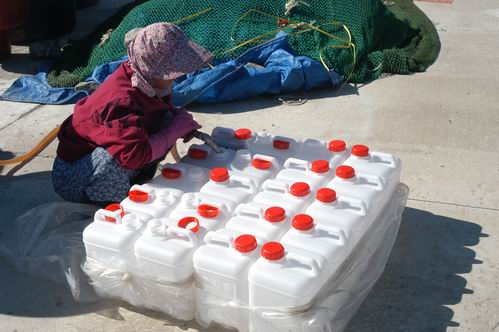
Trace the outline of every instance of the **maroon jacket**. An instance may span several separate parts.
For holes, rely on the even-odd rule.
[[[173,110],[174,106],[170,102],[170,96],[162,99],[149,97],[131,85],[131,76],[133,72],[127,60],[111,75],[104,82],[92,95],[81,100],[75,105],[73,114],[64,121],[58,135],[59,141],[57,156],[66,161],[71,162],[78,160],[98,147],[103,147],[115,158],[122,167],[129,169],[139,169],[151,161],[152,151],[148,141],[149,135],[156,133],[162,128],[166,110]]]

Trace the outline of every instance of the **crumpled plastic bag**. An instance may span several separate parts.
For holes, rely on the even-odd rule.
[[[88,278],[81,268],[81,264],[85,257],[85,251],[82,239],[83,230],[93,219],[95,212],[100,208],[93,205],[64,202],[54,202],[35,207],[16,219],[12,226],[0,240],[0,256],[20,271],[36,276],[51,280],[59,284],[66,285],[71,291],[74,298],[79,301],[85,302],[94,301],[99,299],[88,282]]]

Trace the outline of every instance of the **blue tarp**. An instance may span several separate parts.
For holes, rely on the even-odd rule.
[[[220,102],[245,99],[266,93],[273,94],[287,93],[306,90],[322,86],[335,86],[341,82],[341,77],[333,70],[328,72],[320,63],[308,57],[296,55],[289,45],[285,34],[281,33],[276,38],[252,48],[236,59],[218,64],[212,69],[207,68],[182,77],[175,82],[173,88],[173,101],[175,105],[186,105],[194,101],[202,103],[216,103]],[[53,88],[48,85],[45,71],[33,76],[24,76],[15,81],[12,85],[0,98],[5,100],[46,104],[66,104],[73,103],[88,95],[88,92],[72,88]],[[85,81],[101,83],[127,58],[96,67],[92,75]]]

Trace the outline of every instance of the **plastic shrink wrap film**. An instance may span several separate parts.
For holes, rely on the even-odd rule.
[[[196,298],[210,305],[210,310],[214,316],[219,316],[223,313],[246,310],[249,320],[249,327],[239,325],[239,331],[262,331],[271,332],[298,331],[302,332],[315,331],[339,331],[343,330],[362,303],[382,273],[396,238],[409,191],[408,187],[404,184],[399,184],[396,190],[386,206],[374,221],[361,240],[357,244],[351,253],[335,273],[325,284],[324,288],[317,293],[321,295],[315,298],[304,310],[292,310],[284,308],[250,308],[232,301],[226,301],[218,297],[215,290],[206,285],[202,288],[198,288]],[[197,319],[201,325],[207,328],[212,319],[204,314],[204,318],[198,315]]]
[[[210,312],[217,316],[228,316],[228,322],[235,317],[228,314],[235,310],[239,313],[246,311],[249,318],[249,326],[239,325],[238,328],[243,332],[247,327],[252,331],[340,331],[345,327],[382,273],[396,237],[409,190],[404,184],[399,184],[388,204],[382,211],[345,261],[320,292],[321,296],[315,299],[305,311],[290,311],[267,308],[254,308],[250,310],[246,306],[219,298],[217,292],[212,290],[208,284],[196,289],[197,302],[210,306],[208,312],[197,316],[198,322],[205,326],[210,322]],[[21,271],[46,278],[65,285],[70,288],[75,299],[82,301],[93,301],[98,299],[87,277],[80,267],[85,258],[85,252],[81,238],[83,230],[92,220],[96,208],[89,205],[59,202],[44,205],[34,208],[18,218],[0,242],[0,254],[11,264]],[[158,299],[150,302],[162,303],[170,307],[179,307],[177,311],[182,312],[183,305],[189,315],[195,303],[188,304],[194,289],[194,284],[180,285],[161,281],[150,277],[133,276],[127,271],[105,267],[93,260],[88,260],[85,264],[85,269],[91,278],[100,282],[100,289],[119,287],[122,293],[121,297],[133,304],[141,305],[140,299]],[[158,310],[169,313],[168,309],[160,306]]]
[[[81,263],[85,258],[86,254],[82,239],[82,233],[86,226],[94,220],[94,215],[98,207],[92,205],[62,202],[56,202],[40,205],[19,216],[11,226],[4,233],[0,240],[0,256],[12,265],[18,270],[31,275],[44,278],[66,286],[70,289],[74,298],[79,301],[84,302],[95,301],[99,299],[89,282],[87,275],[81,270]]]

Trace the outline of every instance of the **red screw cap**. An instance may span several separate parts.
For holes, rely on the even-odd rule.
[[[294,216],[292,223],[293,228],[297,229],[298,230],[304,231],[312,229],[314,226],[313,218],[309,215],[305,214],[298,214]]]
[[[197,218],[193,217],[186,217],[181,219],[180,219],[178,223],[178,227],[186,229],[189,229],[186,227],[190,227],[189,230],[190,230],[194,233],[197,233],[199,230],[200,226],[199,221]]]
[[[354,177],[355,175],[355,171],[352,167],[344,165],[343,165],[336,167],[336,176],[337,176],[344,179],[349,179]]]
[[[271,168],[272,166],[272,162],[265,160],[257,158],[252,160],[252,166],[258,169],[262,170],[266,170]]]
[[[193,148],[191,149],[190,149],[188,153],[191,158],[196,159],[205,159],[207,156],[207,151],[201,149]]]
[[[210,179],[216,182],[223,182],[228,180],[229,178],[229,173],[227,169],[225,168],[213,168],[210,173]]]
[[[290,143],[286,141],[280,140],[274,140],[273,143],[273,147],[276,149],[282,150],[286,150],[289,149],[290,145]]]
[[[112,211],[112,212],[120,210],[120,216],[123,217],[125,213],[122,207],[119,203],[113,203],[115,204],[111,204],[105,207],[105,210]],[[111,222],[116,222],[116,219],[111,217],[107,217],[106,215],[105,219],[106,221]]]
[[[331,203],[335,201],[336,201],[336,193],[333,189],[327,188],[322,188],[318,190],[316,194],[316,199],[321,202],[326,203]]]
[[[251,138],[252,134],[251,130],[247,128],[241,128],[234,131],[234,137],[237,139],[242,140],[246,140],[250,138]]]
[[[299,182],[292,184],[290,188],[290,193],[295,196],[297,197],[301,197],[306,196],[310,193],[310,187],[307,183],[303,182]]]
[[[253,251],[257,247],[257,243],[256,239],[253,235],[245,234],[237,237],[234,241],[234,248],[238,251],[244,253],[245,253]]]
[[[266,258],[268,260],[276,260],[280,259],[284,257],[285,251],[284,247],[278,242],[267,242],[262,246],[261,253],[262,257]]]
[[[359,157],[364,157],[369,155],[369,149],[367,146],[363,145],[354,145],[352,148],[352,155]]]
[[[285,220],[286,216],[285,210],[284,209],[280,207],[275,206],[267,209],[266,208],[264,219],[270,222],[280,222],[284,220]]]
[[[317,160],[313,162],[311,166],[311,170],[316,173],[324,173],[329,171],[330,170],[329,163],[327,160]]]
[[[180,178],[181,174],[181,171],[173,168],[169,168],[167,167],[162,169],[162,176],[167,179],[176,179]]]
[[[207,218],[213,218],[217,217],[219,213],[219,209],[216,207],[207,204],[203,204],[198,207],[198,212],[200,216]]]
[[[341,140],[333,140],[329,142],[328,146],[328,150],[332,152],[342,152],[346,150],[346,145],[345,141]]]
[[[129,199],[135,202],[144,202],[148,200],[149,196],[150,195],[146,192],[139,190],[131,190],[128,195]]]

